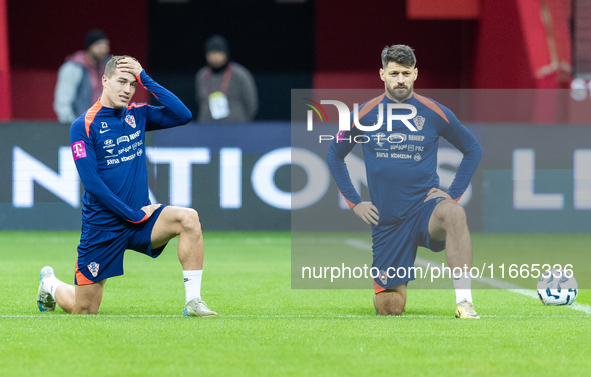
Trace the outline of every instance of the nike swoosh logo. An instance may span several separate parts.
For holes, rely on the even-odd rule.
[[[109,131],[111,130],[106,129],[108,130],[99,130],[99,131],[101,134],[105,132]]]

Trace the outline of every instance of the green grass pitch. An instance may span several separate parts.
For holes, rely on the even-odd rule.
[[[99,316],[69,316],[59,309],[54,313],[39,313],[35,303],[39,270],[46,265],[53,266],[59,279],[72,283],[79,234],[74,232],[0,232],[0,376],[413,376],[544,376],[562,374],[573,376],[589,375],[591,368],[591,313],[567,307],[545,307],[536,299],[502,289],[474,289],[473,296],[481,320],[458,320],[454,318],[455,298],[453,290],[410,289],[406,312],[400,317],[380,317],[375,315],[372,303],[372,290],[292,290],[290,278],[290,233],[205,233],[206,257],[202,293],[209,306],[220,313],[219,318],[186,318],[181,316],[184,300],[181,269],[176,256],[176,242],[171,242],[161,257],[155,260],[131,251],[125,257],[125,275],[108,280]],[[550,252],[559,245],[565,249],[589,246],[591,235],[473,235],[476,263],[478,250],[516,255],[527,241],[539,240],[540,253]],[[591,306],[590,290],[580,290],[576,303]],[[437,257],[420,252],[426,258]]]

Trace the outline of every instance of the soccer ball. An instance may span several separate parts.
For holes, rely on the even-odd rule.
[[[543,274],[538,281],[537,288],[538,295],[543,304],[548,305],[571,305],[576,299],[578,292],[578,285],[571,271],[565,274],[564,270],[553,269]]]

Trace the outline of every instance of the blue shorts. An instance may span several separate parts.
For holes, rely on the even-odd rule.
[[[117,276],[123,275],[123,259],[125,250],[130,249],[147,255],[153,258],[159,257],[166,245],[152,250],[151,239],[152,230],[161,212],[167,206],[161,205],[145,222],[138,224],[130,224],[125,229],[116,231],[104,231],[89,228],[83,225],[80,243],[78,247],[78,255],[75,273],[75,285],[83,285],[92,284],[102,280]]]
[[[437,241],[429,239],[428,225],[435,206],[445,198],[436,198],[421,204],[417,210],[410,212],[402,222],[394,225],[378,226],[373,229],[373,266],[379,270],[379,276],[374,278],[374,288],[376,293],[392,288],[402,283],[415,280],[414,271],[409,268],[414,266],[418,246],[426,247],[435,252],[445,250],[445,241]],[[374,277],[377,271],[372,268]]]

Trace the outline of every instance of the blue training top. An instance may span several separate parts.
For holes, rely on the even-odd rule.
[[[73,157],[84,188],[82,218],[83,225],[90,228],[113,231],[119,230],[133,223],[140,223],[148,219],[147,214],[139,208],[149,205],[148,182],[145,149],[145,131],[149,131],[173,127],[188,123],[193,118],[190,110],[172,93],[158,84],[143,71],[135,78],[164,105],[160,107],[152,106],[145,103],[132,103],[123,108],[117,109],[104,107],[99,99],[93,106],[73,122],[70,131]]]
[[[467,188],[482,156],[482,150],[478,142],[450,110],[432,100],[414,93],[412,97],[401,103],[416,106],[417,114],[410,122],[418,131],[412,131],[400,120],[393,120],[391,131],[387,131],[387,105],[397,103],[387,97],[385,93],[361,106],[359,112],[359,125],[367,127],[377,124],[379,104],[383,104],[383,124],[377,131],[363,131],[353,125],[350,131],[341,131],[332,142],[327,154],[327,163],[340,191],[352,208],[362,201],[351,181],[344,159],[357,143],[362,143],[371,202],[376,206],[379,212],[378,228],[382,225],[394,225],[403,221],[407,213],[414,211],[423,201],[431,188],[439,186],[439,178],[437,174],[438,137],[443,137],[464,154],[454,180],[447,193],[457,202]],[[409,114],[409,109],[393,109],[392,114]]]

